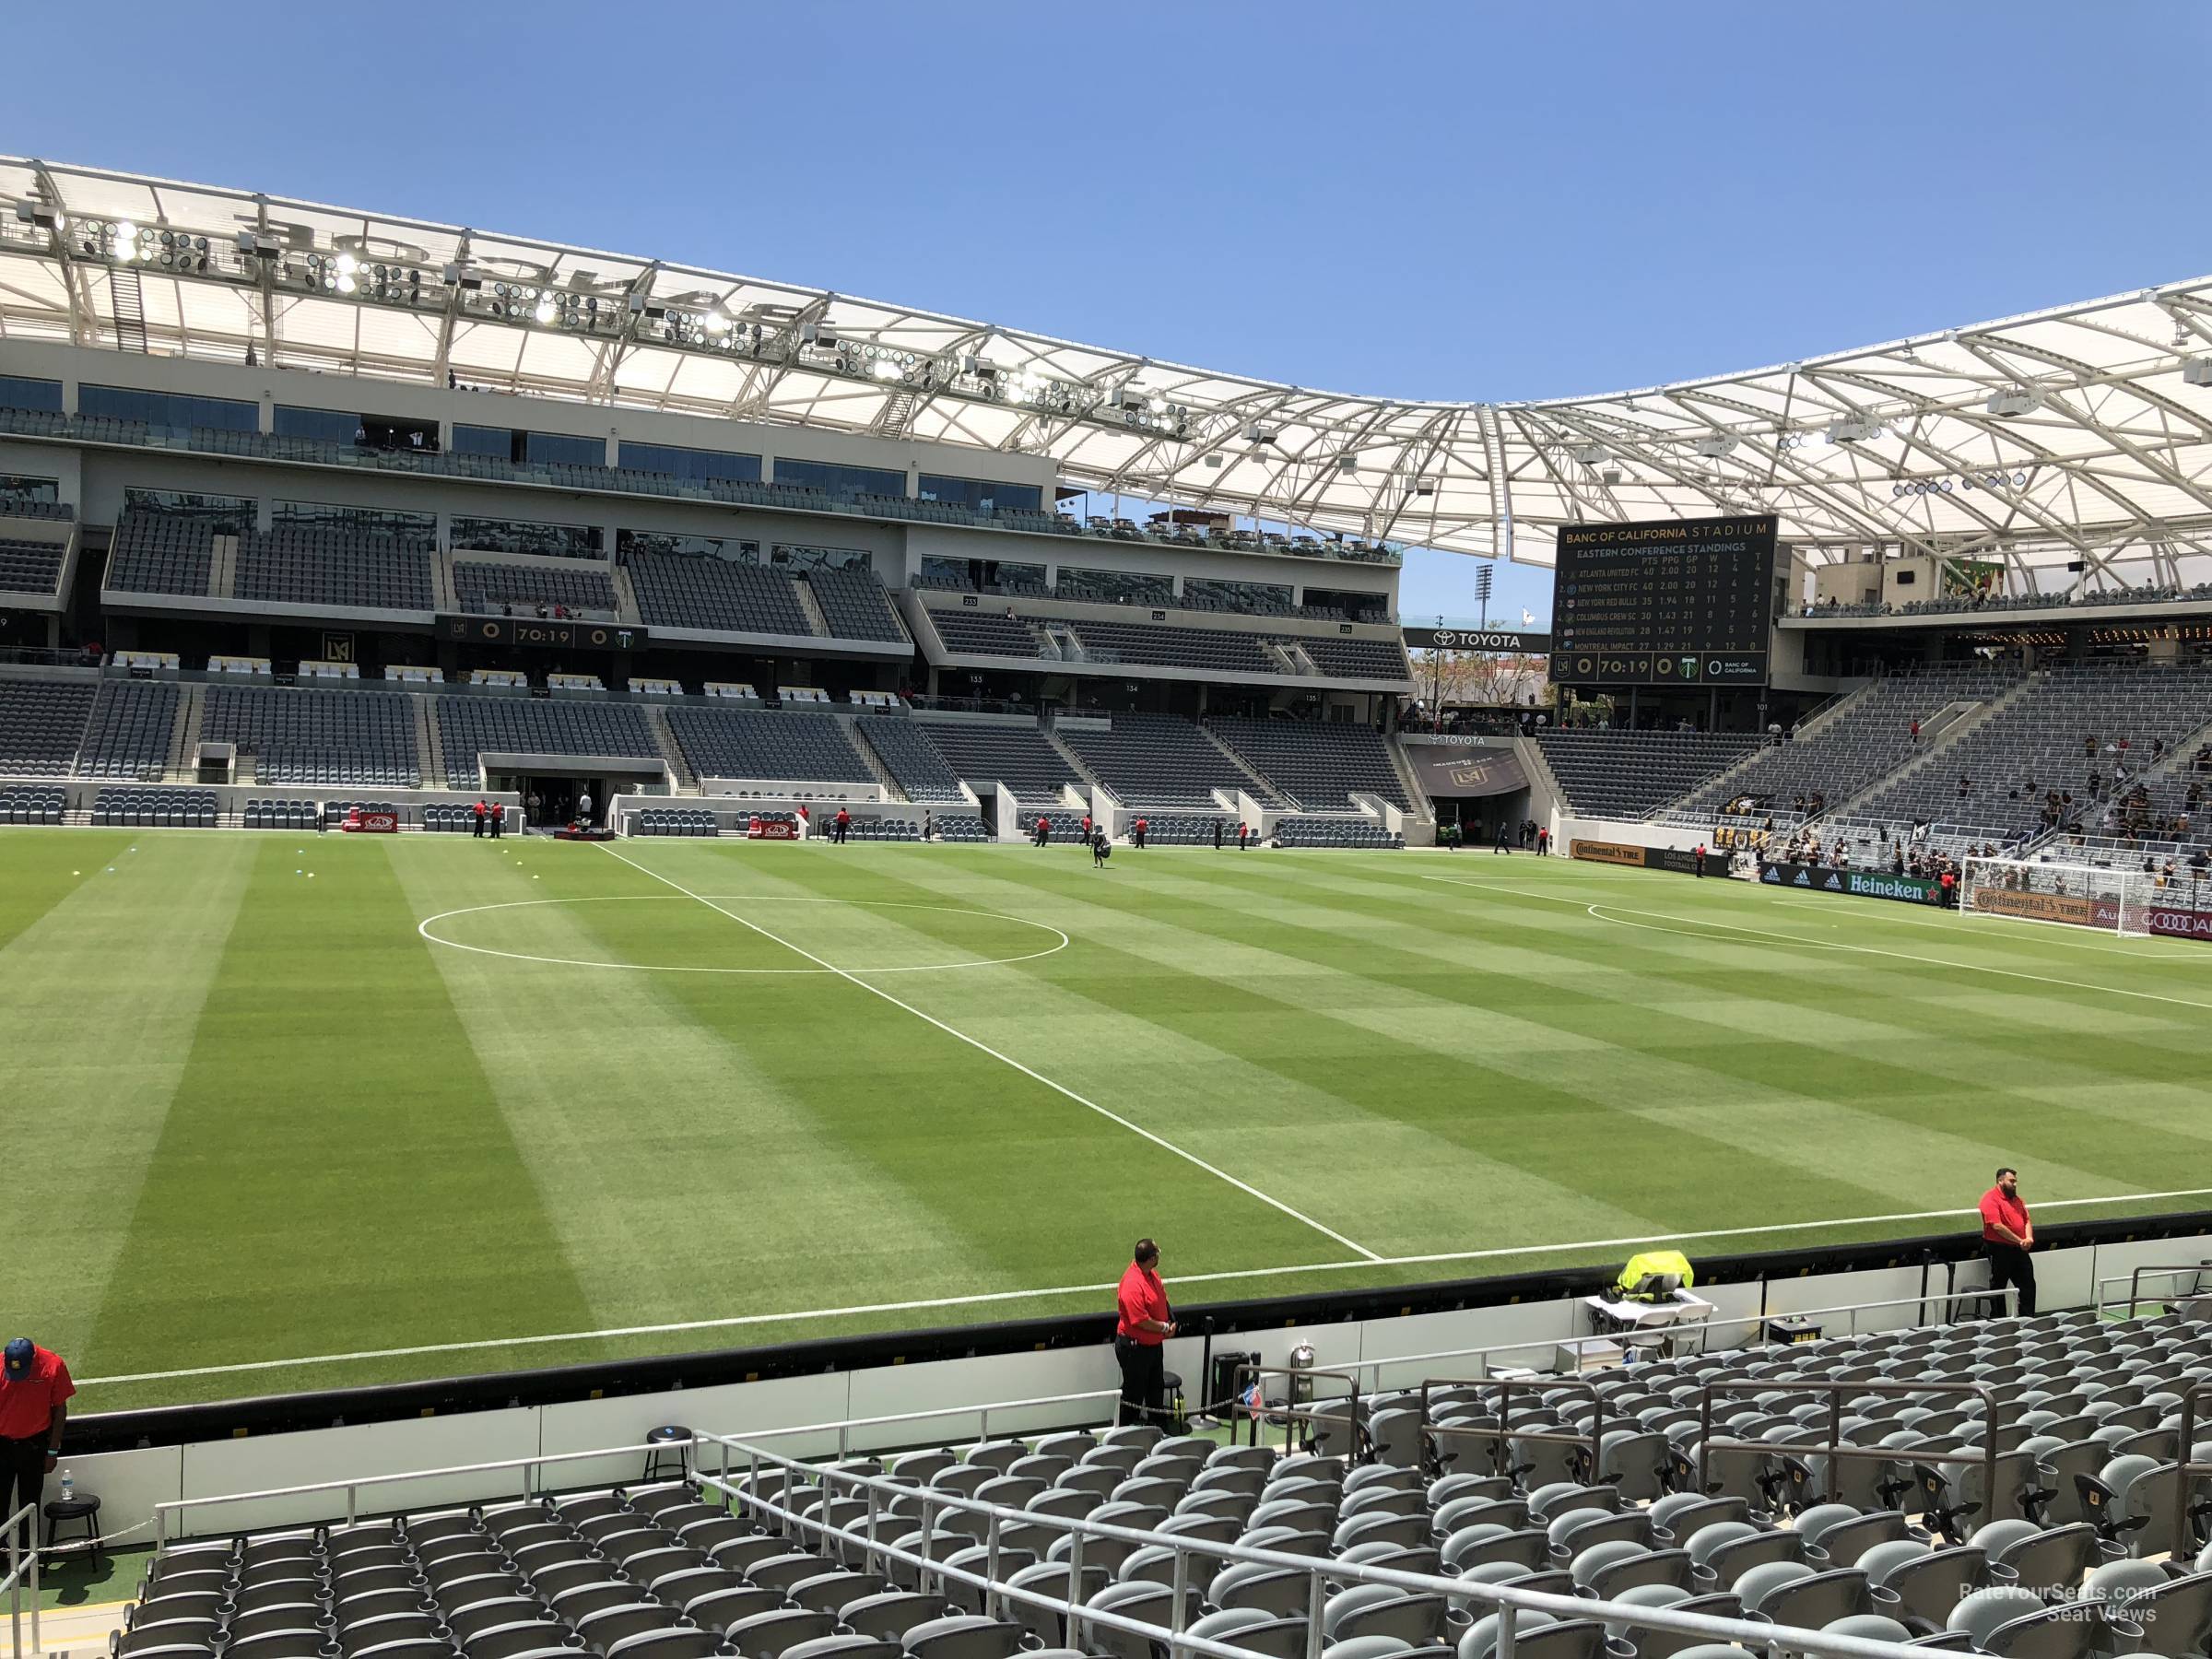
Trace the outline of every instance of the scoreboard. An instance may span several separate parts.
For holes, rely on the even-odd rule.
[[[1568,525],[1559,531],[1551,678],[1558,683],[1602,685],[1764,685],[1773,613],[1778,520],[1771,514],[1712,519]]]

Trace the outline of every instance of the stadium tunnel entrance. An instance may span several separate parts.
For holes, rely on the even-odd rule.
[[[671,793],[675,783],[665,761],[638,758],[506,754],[485,752],[478,757],[485,788],[515,794],[522,801],[527,829],[562,827],[586,817],[579,808],[586,795],[591,801],[590,818],[594,823],[604,821],[607,803],[616,793]]]

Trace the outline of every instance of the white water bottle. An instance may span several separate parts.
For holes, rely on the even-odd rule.
[[[65,1466],[61,1473],[61,1501],[65,1504],[74,1501],[74,1488],[73,1476],[70,1470]]]

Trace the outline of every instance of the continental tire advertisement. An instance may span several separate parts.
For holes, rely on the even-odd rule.
[[[1570,853],[1573,859],[1606,864],[1645,867],[1647,848],[1636,845],[1574,839],[1570,843]]]
[[[1764,866],[1760,877],[1762,884],[1849,896],[1882,899],[1934,906],[1941,904],[1941,884],[1935,878],[1825,867],[1777,862]]]
[[[2031,920],[2062,923],[2088,927],[2112,925],[2100,920],[2092,897],[2012,890],[1985,886],[1977,888],[1971,897],[1971,908],[1976,912]]]

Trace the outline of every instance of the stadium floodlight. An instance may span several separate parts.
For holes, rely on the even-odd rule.
[[[2001,388],[1990,395],[1985,405],[1988,415],[1999,418],[2015,418],[2031,413],[2042,406],[2043,395],[2040,389],[2029,387]]]
[[[1697,440],[1694,447],[1699,455],[1712,459],[1723,458],[1731,453],[1737,445],[1737,440],[1732,436],[1722,433],[1710,433]]]
[[[359,268],[359,261],[350,252],[339,252],[335,262],[337,272],[342,277],[355,276]]]
[[[1850,444],[1876,440],[1882,436],[1883,429],[1878,423],[1864,418],[1841,418],[1830,424],[1826,434],[1830,442],[1836,444]]]
[[[1603,443],[1589,443],[1578,447],[1572,452],[1573,459],[1582,465],[1596,466],[1610,457],[1610,453]]]
[[[888,358],[877,359],[874,364],[872,371],[876,379],[888,382],[899,380],[903,372],[899,364]]]
[[[549,324],[554,320],[558,310],[551,298],[544,298],[539,300],[533,312],[535,321],[541,324]]]
[[[2183,372],[2184,383],[2196,387],[2212,387],[2212,357],[2197,357],[2185,360]]]

